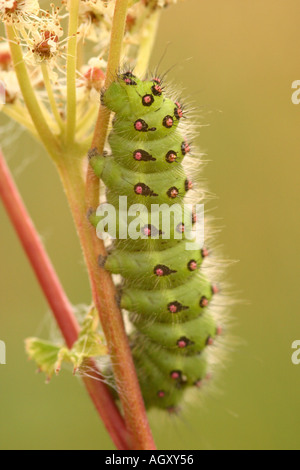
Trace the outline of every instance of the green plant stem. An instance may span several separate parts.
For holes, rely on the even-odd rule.
[[[11,105],[5,105],[1,110],[4,114],[24,127],[40,142],[40,139],[35,127],[32,123],[30,116],[29,116],[26,108],[20,108],[13,104]]]
[[[128,0],[116,0],[116,4],[114,17],[111,34],[111,39],[105,83],[105,88],[108,88],[110,84],[114,81],[119,65],[121,56],[127,10],[128,8]],[[104,148],[107,132],[109,122],[110,112],[107,108],[101,107],[100,108],[94,134],[93,145],[99,149]]]
[[[59,145],[55,137],[52,133],[47,123],[37,100],[24,60],[21,47],[17,44],[18,39],[12,26],[6,25],[6,31],[7,37],[9,41],[12,58],[15,70],[21,91],[27,108],[41,140],[49,151],[53,153],[58,154],[60,150]]]
[[[54,116],[58,125],[62,132],[63,130],[64,132],[64,123],[58,110],[51,82],[49,76],[48,65],[45,61],[41,64],[41,68],[43,76],[45,87],[47,92],[50,105]]]
[[[77,47],[77,70],[80,71],[82,67],[85,63],[85,58],[84,43],[84,39],[81,37],[78,42]]]
[[[145,30],[141,40],[140,46],[135,68],[135,73],[140,76],[144,77],[146,73],[149,66],[149,63],[154,46],[157,33],[158,26],[161,14],[161,10],[157,10],[157,11],[153,13],[148,20],[147,27]]]
[[[90,104],[89,108],[84,114],[80,121],[78,122],[77,127],[77,131],[76,138],[77,141],[81,141],[81,140],[90,128],[91,129],[94,124],[96,116],[97,116],[98,107],[92,104]]]
[[[76,80],[77,58],[77,36],[78,22],[79,4],[79,0],[71,0],[70,5],[69,28],[68,32],[69,40],[68,38],[67,59],[67,117],[66,136],[66,140],[68,143],[72,143],[75,137],[76,117]]]
[[[91,273],[93,296],[108,344],[117,385],[127,428],[132,437],[133,448],[146,450],[155,449],[154,443],[149,425],[131,353],[120,310],[116,302],[116,290],[110,274],[97,266],[97,259],[98,255],[106,256],[106,251],[102,240],[98,239],[95,232],[91,233],[89,227],[90,249],[88,264]],[[117,0],[112,28],[111,40],[105,86],[109,86],[115,78],[119,66],[128,4],[128,0]],[[94,135],[92,147],[96,147],[101,155],[105,143],[110,117],[110,111],[104,107],[100,107]],[[86,193],[86,200],[87,208],[96,208],[99,203],[99,180],[89,167],[87,172]]]
[[[33,269],[40,285],[59,326],[68,347],[70,350],[77,339],[80,328],[70,303],[62,287],[55,271],[41,241],[14,182],[3,155],[0,150],[0,197]],[[100,381],[99,373],[93,359],[89,359],[86,364],[90,371],[91,377],[84,376],[83,381],[91,398],[115,444],[121,450],[128,449],[128,436],[123,418],[122,418],[106,385]]]

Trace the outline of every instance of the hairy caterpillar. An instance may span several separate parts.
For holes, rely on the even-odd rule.
[[[115,208],[117,216],[116,236],[107,258],[100,260],[102,266],[114,274],[120,274],[124,280],[120,290],[120,306],[129,312],[135,329],[131,337],[133,355],[146,406],[154,406],[170,410],[175,410],[186,389],[190,387],[199,387],[207,374],[207,347],[211,345],[220,331],[207,306],[218,289],[206,278],[201,267],[207,252],[195,239],[192,249],[187,249],[187,243],[196,221],[192,209],[182,211],[188,191],[193,187],[184,170],[182,162],[191,149],[179,126],[184,111],[179,102],[166,97],[161,79],[141,80],[130,72],[121,74],[102,95],[102,103],[115,113],[112,131],[108,137],[112,155],[101,156],[95,151],[90,151],[90,163],[96,175],[103,180],[107,188],[107,202]],[[118,196],[127,196],[128,205],[141,204],[147,209],[154,207],[154,212],[144,211],[140,206],[138,229],[140,237],[133,239],[125,239],[122,234],[122,221],[133,222],[133,216],[130,210],[120,209]],[[165,237],[164,218],[170,214],[170,237]],[[104,218],[100,215],[92,214],[90,220],[95,227]],[[157,205],[165,204],[165,210],[159,218]]]

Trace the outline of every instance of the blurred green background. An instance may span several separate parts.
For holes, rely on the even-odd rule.
[[[228,365],[217,384],[217,391],[200,403],[194,402],[182,417],[176,418],[151,412],[150,419],[159,449],[299,449],[300,391],[300,367],[291,363],[291,343],[300,337],[299,265],[300,261],[299,179],[300,163],[300,107],[291,103],[291,83],[300,78],[300,66],[298,50],[300,43],[299,22],[300,0],[209,0],[187,0],[163,13],[152,63],[153,69],[169,45],[161,66],[162,72],[175,65],[168,77],[185,89],[181,92],[200,109],[202,127],[197,142],[211,160],[205,172],[211,191],[218,196],[211,206],[223,229],[217,238],[227,258],[240,261],[229,270],[228,279],[244,302],[234,307],[232,334],[239,339],[231,345]],[[81,383],[65,370],[46,387],[43,376],[35,374],[34,364],[26,360],[23,339],[50,329],[48,308],[12,228],[1,205],[0,258],[0,339],[7,343],[7,365],[0,365],[0,449],[109,449],[113,447]],[[86,273],[66,202],[55,170],[43,151],[27,135],[15,136],[7,129],[1,138],[17,183],[68,294],[74,304],[89,302],[90,296]]]

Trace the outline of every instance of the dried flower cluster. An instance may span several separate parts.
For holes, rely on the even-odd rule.
[[[32,126],[22,96],[13,64],[10,46],[15,43],[19,46],[37,98],[43,108],[51,131],[55,134],[60,132],[66,115],[67,101],[67,77],[68,45],[73,36],[77,36],[77,54],[76,87],[77,110],[76,114],[78,138],[91,139],[92,126],[95,120],[99,95],[105,76],[112,24],[115,5],[115,0],[79,0],[76,31],[71,34],[68,28],[68,22],[75,4],[69,0],[64,0],[59,8],[52,3],[46,11],[41,8],[38,0],[0,0],[0,19],[11,32],[9,39],[0,41],[0,75],[1,89],[5,89],[5,100],[6,106],[0,105],[3,112],[25,125],[24,115],[28,117],[28,129]],[[154,14],[161,9],[177,1],[175,0],[130,0],[126,23],[123,54],[124,62],[132,67],[138,59],[142,43],[151,38],[151,21]],[[147,57],[143,63],[147,63]]]

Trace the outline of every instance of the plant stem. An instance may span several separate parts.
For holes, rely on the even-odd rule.
[[[4,106],[1,110],[4,114],[24,127],[40,142],[40,138],[37,132],[25,107],[20,109],[14,104],[10,105],[8,105]]]
[[[109,273],[99,268],[97,260],[99,254],[105,254],[102,241],[98,240],[86,216],[86,208],[84,200],[84,187],[82,183],[82,176],[76,169],[76,158],[73,154],[72,159],[65,158],[60,162],[59,170],[78,232],[83,250],[90,279],[94,303],[99,313],[102,326],[107,341],[116,379],[116,381],[123,407],[127,430],[131,437],[133,449],[151,450],[155,448],[149,427],[134,367],[121,313],[117,305],[115,297],[115,287]]]
[[[43,76],[45,86],[48,96],[49,101],[52,111],[57,123],[61,130],[62,132],[64,129],[64,123],[62,119],[58,110],[51,82],[49,77],[48,64],[44,62],[41,64],[41,68]]]
[[[116,302],[116,289],[109,273],[97,265],[97,259],[98,255],[106,256],[106,252],[103,241],[97,238],[94,230],[93,234],[88,227],[89,251],[86,256],[92,287],[94,302],[99,314],[104,333],[107,339],[116,381],[127,427],[132,437],[135,449],[151,450],[155,448],[144,405],[131,353],[120,310]],[[115,13],[112,27],[111,40],[105,86],[109,86],[115,78],[120,60],[128,4],[128,0],[116,0]],[[95,129],[92,147],[97,147],[100,155],[103,151],[109,123],[110,111],[104,107],[100,107],[98,118]],[[87,208],[96,208],[99,203],[99,180],[89,167],[87,172],[86,193],[86,200]]]
[[[6,25],[6,31],[7,37],[9,41],[12,58],[15,70],[21,91],[26,105],[30,115],[39,135],[41,140],[49,151],[49,153],[54,152],[59,153],[59,145],[56,139],[52,133],[48,125],[42,112],[36,97],[24,60],[21,47],[17,43],[18,39],[12,26]]]
[[[115,12],[112,26],[111,37],[107,69],[104,88],[108,88],[110,84],[114,81],[119,65],[121,56],[122,46],[125,28],[125,24],[128,5],[128,0],[116,0]],[[93,142],[93,146],[97,147],[98,150],[104,148],[108,127],[110,115],[110,109],[100,106],[97,123],[96,123]]]
[[[101,252],[97,244],[98,240],[86,217],[85,192],[83,176],[81,169],[81,158],[76,157],[74,150],[72,157],[63,159],[59,164],[58,168],[77,229],[83,250],[91,284],[92,293],[95,305],[99,314],[103,330],[107,341],[112,362],[115,366],[118,387],[124,400],[129,395],[129,403],[125,402],[124,412],[126,417],[126,412],[134,422],[134,427],[128,419],[126,425],[132,443],[130,448],[139,449],[153,449],[155,444],[144,430],[145,424],[144,420],[136,410],[137,406],[131,397],[135,395],[132,385],[132,373],[135,377],[134,365],[130,362],[131,355],[121,313],[116,303],[114,294],[115,290],[111,277],[107,272],[100,270],[97,261],[98,256]],[[98,294],[104,292],[103,296]],[[136,425],[137,429],[132,430]]]
[[[104,378],[99,373],[97,366],[93,360],[89,359],[86,364],[89,369],[89,376],[83,376],[82,379],[90,396],[113,442],[118,450],[130,450],[131,448],[130,439],[125,424],[124,420],[120,413],[108,388],[104,383]]]
[[[68,38],[67,59],[67,118],[66,139],[68,143],[74,142],[76,122],[76,80],[77,58],[77,36],[78,22],[79,4],[79,0],[71,0],[70,5],[69,28],[68,32],[69,40]]]
[[[83,116],[77,125],[76,136],[76,140],[80,142],[90,128],[91,129],[94,124],[98,109],[98,106],[95,105],[91,103],[89,109],[85,111]]]
[[[146,28],[142,37],[139,49],[138,57],[136,63],[135,69],[135,73],[140,76],[143,77],[147,71],[149,64],[150,59],[153,49],[155,42],[159,21],[161,14],[160,10],[155,11],[148,20],[147,24],[147,28]]]
[[[4,205],[25,251],[33,268],[39,283],[49,304],[51,309],[54,313],[56,320],[68,346],[72,345],[79,332],[79,326],[76,321],[72,312],[72,308],[61,286],[56,274],[40,240],[40,239],[23,203],[2,154],[0,152],[0,195]]]
[[[62,287],[55,271],[38,235],[31,219],[27,211],[15,185],[2,153],[0,152],[0,196],[21,243],[26,253],[40,285],[59,326],[68,347],[71,348],[74,343],[77,339],[80,327],[75,317],[70,303]],[[99,380],[99,374],[97,370],[96,378],[84,376],[83,381],[102,419],[116,446],[120,449],[128,449],[128,435],[125,426],[124,421],[119,412],[106,385]],[[92,359],[86,362],[90,370],[95,371],[97,367]]]
[[[81,37],[78,42],[77,47],[77,70],[80,71],[85,62],[85,56],[84,43],[84,39]]]

